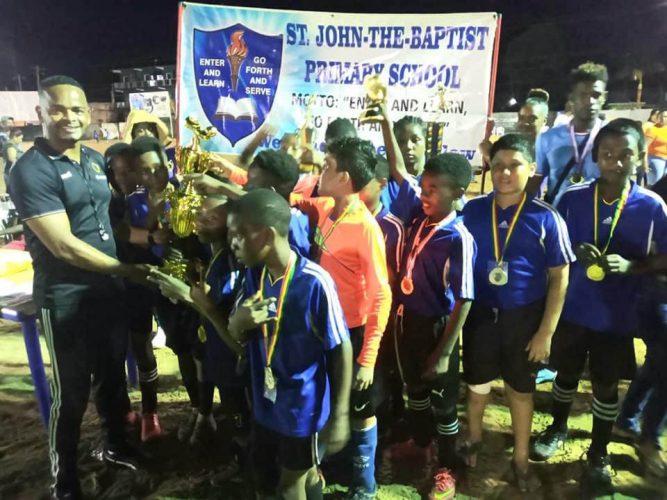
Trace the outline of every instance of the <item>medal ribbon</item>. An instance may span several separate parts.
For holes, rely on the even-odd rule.
[[[570,122],[569,128],[569,132],[574,152],[576,170],[581,176],[582,172],[582,163],[584,158],[593,148],[595,138],[601,127],[601,120],[596,119],[595,125],[589,134],[583,149],[581,152],[577,143],[574,129],[574,125]]]
[[[426,245],[435,234],[437,230],[451,221],[456,217],[456,213],[452,211],[452,213],[436,224],[434,226],[422,240],[421,234],[429,217],[425,217],[421,223],[415,236],[406,264],[406,278],[411,279],[416,260],[418,256],[423,250]]]
[[[610,229],[610,233],[607,241],[603,249],[600,249],[603,255],[606,253],[612,240],[613,235],[619,221],[621,214],[625,207],[630,191],[631,183],[629,181],[624,188],[615,210]],[[599,184],[596,182],[594,193],[594,245],[599,248],[598,243],[598,230],[599,220],[598,215],[599,193]]]
[[[524,193],[523,197],[516,210],[507,232],[503,246],[502,252],[501,253],[497,225],[497,212],[495,198],[492,204],[492,226],[494,249],[494,254],[497,264],[500,264],[503,260],[504,255],[517,222],[520,214],[522,211],[528,195]]]
[[[357,206],[358,200],[356,200],[349,204],[340,216],[336,219],[328,230],[326,234],[327,235],[323,235],[319,226],[317,227],[319,234],[315,238],[315,243],[322,248],[324,248],[326,240],[328,239],[338,224]]]
[[[265,366],[270,367],[273,355],[275,351],[280,330],[285,301],[289,288],[294,276],[296,265],[296,254],[292,251],[283,279],[276,309],[275,326],[273,330],[273,335],[269,336],[268,322],[262,325],[263,338],[267,360]],[[267,272],[266,265],[261,272],[260,285],[260,300],[264,300],[264,284]]]

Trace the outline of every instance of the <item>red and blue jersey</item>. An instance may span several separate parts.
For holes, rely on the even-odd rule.
[[[568,321],[601,332],[619,335],[630,335],[638,333],[639,315],[639,297],[644,281],[643,276],[628,274],[624,275],[607,273],[603,280],[597,282],[586,278],[586,265],[575,263],[570,269],[569,285],[562,317]],[[662,198],[653,192],[632,183],[627,201],[622,211],[606,254],[618,254],[630,261],[644,259],[653,251],[660,254],[667,253],[667,208]],[[566,222],[573,247],[585,242],[594,244],[594,201],[596,180],[573,186],[563,194],[557,207]],[[609,204],[600,198],[598,204],[598,246],[604,245],[608,240],[618,200]]]
[[[506,310],[518,308],[546,298],[548,269],[571,263],[575,260],[565,222],[555,209],[545,202],[529,196],[517,221],[512,235],[504,254],[503,261],[507,263],[508,283],[502,286],[497,286],[490,283],[489,274],[496,265],[494,249],[492,225],[492,204],[495,203],[494,194],[492,193],[468,201],[462,212],[465,225],[477,242],[477,256],[474,269],[475,299],[485,306]],[[497,228],[499,241],[504,242],[518,205],[514,205],[504,209],[497,207]]]
[[[333,280],[329,274],[318,265],[299,255],[296,261],[294,275],[283,304],[282,320],[271,366],[277,385],[276,401],[272,402],[264,396],[264,376],[267,357],[261,329],[252,330],[248,346],[248,353],[251,379],[253,415],[259,424],[283,435],[294,437],[306,437],[320,431],[328,420],[330,412],[330,385],[327,374],[326,352],[335,348],[348,338],[349,334]],[[241,297],[241,301],[256,295],[260,287],[261,267],[246,271]],[[267,272],[264,285],[264,297],[279,297],[283,277],[273,282]]]

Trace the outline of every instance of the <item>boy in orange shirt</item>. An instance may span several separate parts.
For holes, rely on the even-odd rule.
[[[373,178],[377,160],[372,143],[360,139],[346,137],[329,144],[319,184],[319,197],[299,202],[298,207],[311,216],[311,223],[316,222],[315,244],[321,266],[330,273],[336,284],[353,345],[356,362],[351,404],[353,469],[351,490],[349,498],[358,500],[373,499],[376,493],[374,456],[377,448],[377,421],[371,397],[375,364],[381,339],[386,326],[391,305],[391,291],[388,281],[384,242],[381,230],[376,220],[359,197],[359,193]]]

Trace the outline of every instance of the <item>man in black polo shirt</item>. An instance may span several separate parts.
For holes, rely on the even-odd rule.
[[[110,193],[103,167],[104,161],[100,154],[80,144],[83,133],[90,122],[90,112],[85,94],[79,83],[69,77],[55,76],[42,81],[38,111],[45,135],[17,161],[10,174],[10,186],[14,202],[24,224],[27,244],[33,259],[34,277],[33,293],[47,342],[53,370],[51,414],[49,428],[49,451],[54,482],[52,493],[55,498],[80,498],[81,494],[76,465],[80,426],[88,401],[92,379],[97,409],[105,432],[104,457],[106,461],[135,468],[124,441],[122,401],[126,390],[124,368],[127,338],[126,316],[121,309],[123,288],[120,278],[125,277],[139,281],[146,277],[146,266],[123,264],[116,259],[116,250],[108,213]]]

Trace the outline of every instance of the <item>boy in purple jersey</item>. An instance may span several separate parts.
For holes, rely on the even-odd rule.
[[[401,267],[398,272],[396,290],[397,313],[394,331],[395,356],[408,396],[408,414],[413,442],[426,458],[427,474],[431,476],[431,441],[435,430],[438,437],[438,464],[429,498],[440,500],[453,498],[455,494],[456,440],[458,433],[457,401],[459,378],[459,338],[473,298],[473,269],[475,258],[475,242],[454,209],[454,203],[462,198],[472,178],[472,170],[468,161],[460,155],[443,153],[428,160],[422,170],[419,186],[407,169],[384,105],[381,105],[381,122],[392,178],[400,187],[394,203],[395,212],[403,214],[402,222],[409,228]]]
[[[229,320],[229,333],[239,342],[243,343],[249,360],[254,422],[254,445],[253,460],[258,477],[258,488],[261,498],[274,494],[286,499],[322,498],[322,483],[318,474],[318,438],[320,432],[330,454],[339,451],[349,438],[349,399],[352,371],[352,348],[333,280],[323,269],[291,249],[288,240],[290,209],[285,199],[271,190],[257,189],[242,197],[229,208],[228,225],[231,247],[236,257],[248,267],[237,306]]]
[[[667,207],[659,196],[635,184],[630,178],[642,163],[645,153],[644,137],[640,126],[630,119],[616,119],[602,129],[596,138],[592,154],[602,174],[598,180],[571,187],[563,195],[557,207],[565,219],[572,242],[576,248],[578,261],[570,270],[570,283],[561,321],[553,340],[552,361],[558,372],[553,388],[552,424],[535,440],[531,455],[534,460],[547,460],[562,446],[567,436],[567,420],[587,358],[593,393],[593,422],[592,439],[581,484],[584,494],[597,496],[613,494],[607,447],[618,412],[618,381],[633,377],[635,369],[633,338],[638,328],[639,298],[644,282],[638,274],[654,270],[650,263],[667,255]],[[649,257],[652,248],[658,255]]]
[[[471,467],[475,467],[482,442],[483,417],[493,379],[502,377],[512,420],[514,439],[512,470],[518,489],[525,493],[538,486],[537,480],[530,472],[528,459],[536,372],[541,362],[548,358],[551,342],[562,308],[568,281],[568,266],[574,259],[564,222],[554,208],[526,193],[526,184],[535,171],[532,143],[529,138],[510,133],[492,145],[490,156],[494,192],[469,201],[463,209],[464,223],[475,239],[478,251],[475,266],[475,300],[463,332],[464,377],[468,385],[468,416],[469,434],[466,446],[466,462]]]

